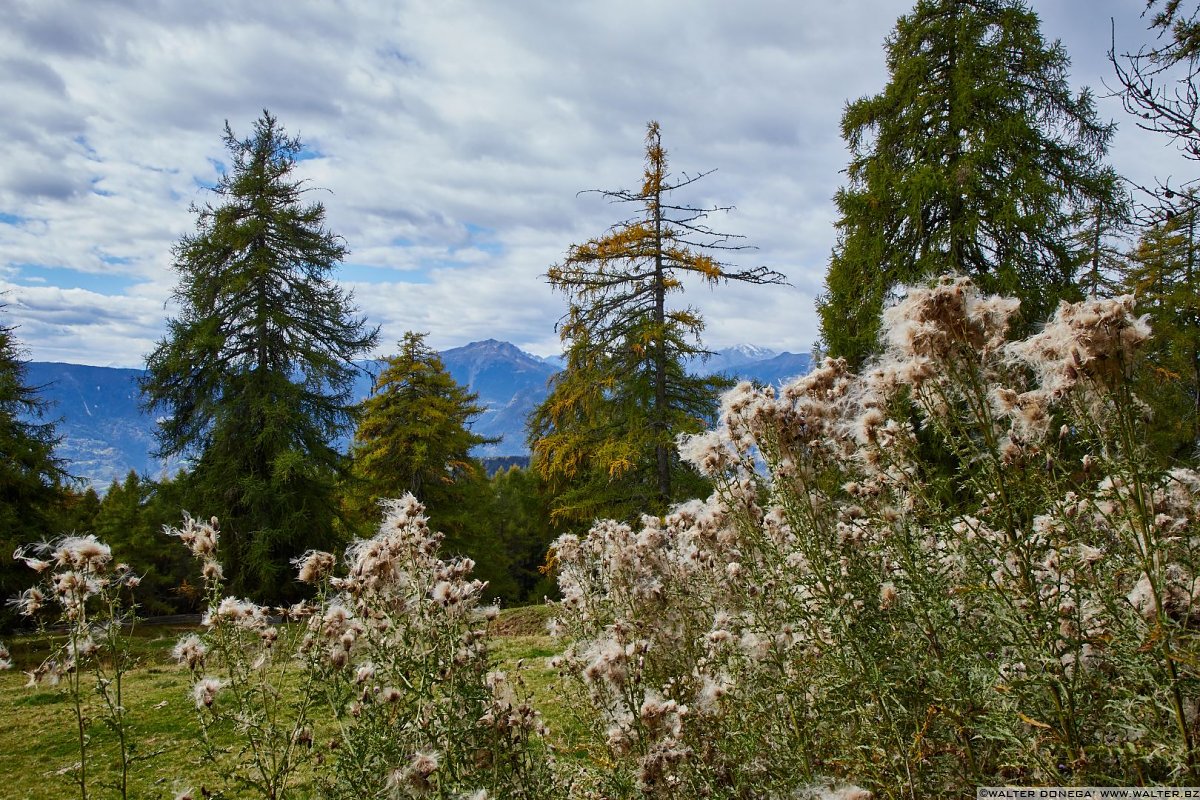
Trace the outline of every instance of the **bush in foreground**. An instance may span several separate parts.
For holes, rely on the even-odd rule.
[[[214,743],[232,737],[242,741],[231,781],[265,798],[280,798],[316,788],[323,797],[543,798],[556,796],[549,752],[539,716],[519,693],[520,681],[490,667],[486,627],[498,609],[477,606],[484,584],[469,577],[473,563],[462,558],[444,562],[436,556],[441,535],[429,530],[422,506],[410,495],[385,503],[386,516],[375,537],[354,542],[345,553],[346,575],[338,577],[334,555],[313,550],[296,560],[300,580],[318,586],[316,600],[279,610],[295,625],[271,625],[268,609],[234,597],[222,597],[222,568],[217,559],[217,522],[199,523],[191,519],[174,531],[202,562],[210,603],[201,634],[184,637],[175,655],[195,673],[194,697],[210,758],[216,762],[225,756]]]
[[[1122,785],[1197,781],[1197,626],[1196,523],[1200,473],[1182,469],[1161,471],[1143,445],[1144,405],[1128,390],[1134,353],[1150,334],[1127,298],[1062,305],[1041,333],[1018,342],[1005,338],[1016,301],[981,295],[967,279],[947,277],[930,288],[913,289],[886,317],[885,356],[858,375],[834,359],[777,391],[742,384],[724,397],[719,428],[681,441],[681,453],[715,482],[715,494],[633,527],[601,521],[585,537],[563,536],[554,547],[563,595],[558,626],[571,643],[559,666],[581,686],[599,717],[597,749],[616,766],[595,779],[608,796],[705,797],[786,796],[823,791],[853,796],[861,785],[885,797],[963,796],[980,784]]]

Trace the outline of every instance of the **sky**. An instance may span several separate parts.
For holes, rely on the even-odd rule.
[[[220,140],[225,122],[242,138],[265,107],[306,146],[295,171],[327,209],[327,228],[344,238],[350,252],[336,274],[365,318],[381,327],[379,355],[389,354],[407,330],[423,331],[439,350],[493,337],[545,357],[561,351],[555,326],[567,303],[543,277],[573,244],[601,234],[629,213],[586,189],[636,188],[640,184],[646,123],[657,119],[675,176],[716,170],[678,198],[697,205],[734,206],[710,224],[755,246],[728,259],[739,267],[765,266],[787,275],[788,286],[690,285],[680,301],[698,307],[707,324],[703,342],[712,350],[747,342],[779,351],[807,352],[819,335],[814,305],[835,239],[833,202],[848,156],[838,125],[846,102],[882,90],[886,82],[883,40],[912,3],[889,0],[584,0],[255,0],[6,0],[0,27],[0,142],[0,324],[14,326],[27,359],[140,368],[174,314],[172,245],[196,228],[191,206],[214,199],[209,191],[229,158]],[[1120,52],[1149,42],[1140,0],[1032,0],[1047,40],[1060,39],[1072,59],[1071,84],[1094,91],[1100,118],[1119,123],[1108,160],[1120,173],[1143,183],[1188,170],[1163,138],[1140,131],[1103,84],[1116,85],[1106,56],[1113,34]]]

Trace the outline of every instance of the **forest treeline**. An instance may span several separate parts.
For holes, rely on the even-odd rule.
[[[532,466],[487,476],[471,450],[489,441],[471,431],[478,399],[454,380],[419,331],[397,341],[367,400],[356,405],[349,394],[356,361],[380,348],[379,334],[334,277],[348,244],[325,226],[325,209],[294,171],[303,144],[266,110],[243,138],[227,122],[223,138],[229,165],[173,251],[176,314],[146,361],[144,405],[159,418],[158,452],[184,458],[187,469],[161,481],[132,473],[102,494],[78,486],[55,451],[54,413],[25,381],[17,330],[0,326],[0,540],[5,552],[70,531],[96,534],[143,577],[138,596],[144,614],[195,610],[201,600],[191,565],[160,532],[186,512],[219,519],[232,591],[282,604],[303,595],[290,563],[312,549],[337,550],[376,529],[380,500],[410,492],[424,503],[448,553],[471,557],[491,596],[509,603],[539,601],[555,587],[545,563],[548,544],[561,532],[583,532],[597,517],[633,521],[712,491],[710,480],[678,456],[677,438],[712,426],[725,380],[690,374],[684,365],[705,353],[702,315],[678,299],[688,278],[719,288],[732,281],[758,285],[761,292],[788,291],[785,275],[768,266],[741,266],[751,244],[712,223],[729,208],[692,205],[685,196],[706,172],[672,173],[659,124],[648,123],[642,175],[630,188],[592,190],[627,214],[591,239],[574,245],[542,276],[564,295],[567,309],[558,323],[566,364],[528,424]],[[1018,0],[920,0],[885,42],[889,83],[877,94],[848,102],[841,123],[850,158],[838,196],[837,238],[818,308],[822,352],[860,368],[879,354],[881,317],[911,287],[949,271],[1022,302],[1011,323],[1018,336],[1036,331],[1062,301],[1132,294],[1136,313],[1147,315],[1155,338],[1134,370],[1154,451],[1163,464],[1194,463],[1200,427],[1200,293],[1197,289],[1196,191],[1189,179],[1133,187],[1105,161],[1116,123],[1099,119],[1091,93],[1071,90],[1065,49],[1042,38],[1036,13]],[[1133,124],[1176,144],[1188,159],[1200,159],[1195,79],[1200,43],[1194,11],[1150,0],[1147,18],[1153,44],[1131,54],[1109,54]],[[10,597],[29,582],[21,567],[0,562],[0,593]],[[355,437],[347,454],[332,445],[348,432]]]

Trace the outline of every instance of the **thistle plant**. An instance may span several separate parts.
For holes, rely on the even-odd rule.
[[[116,741],[116,777],[110,786],[122,799],[128,796],[131,767],[155,753],[140,754],[125,704],[124,679],[133,662],[127,642],[137,618],[132,594],[140,580],[126,564],[112,564],[111,549],[93,536],[65,535],[55,540],[18,549],[14,556],[40,575],[38,584],[25,590],[12,601],[23,615],[33,618],[45,629],[48,615],[64,631],[64,638],[44,661],[29,673],[29,686],[44,684],[63,686],[72,703],[79,760],[65,773],[71,775],[81,798],[86,799],[95,780],[89,773],[89,763],[95,756],[91,728],[95,717],[109,728]],[[1,647],[0,661],[5,669],[11,666],[8,652]],[[92,691],[102,704],[98,714],[93,711]]]
[[[521,679],[493,669],[486,643],[487,625],[499,610],[478,605],[484,583],[470,578],[471,560],[437,558],[441,535],[429,530],[423,507],[410,495],[385,503],[385,518],[376,537],[351,543],[344,556],[345,575],[336,576],[337,558],[314,550],[297,559],[298,579],[316,587],[315,600],[281,611],[286,624],[272,624],[265,609],[245,600],[222,596],[222,568],[217,558],[219,534],[216,520],[204,523],[185,516],[183,528],[171,529],[201,562],[210,604],[201,632],[183,637],[174,655],[194,673],[194,693],[207,757],[230,774],[234,782],[266,798],[283,798],[315,787],[325,797],[551,798],[559,796],[544,726],[522,690]]]
[[[885,355],[857,375],[835,359],[777,390],[742,384],[725,396],[718,428],[680,441],[681,455],[714,480],[715,493],[634,527],[601,521],[583,539],[565,535],[554,546],[563,596],[557,623],[570,642],[559,667],[586,692],[598,718],[599,747],[616,766],[604,780],[611,796],[733,796],[869,790],[884,797],[960,796],[985,783],[1112,785],[1196,781],[1198,733],[1196,528],[1200,475],[1187,469],[1162,470],[1143,444],[1144,407],[1129,389],[1133,360],[1150,333],[1125,298],[1062,305],[1041,333],[1016,342],[1006,336],[1017,301],[981,295],[967,279],[950,277],[909,291],[884,319]]]
[[[429,530],[423,507],[410,495],[383,503],[385,514],[376,537],[352,543],[345,553],[346,574],[327,581],[333,593],[310,618],[301,650],[311,659],[319,679],[315,685],[334,725],[334,736],[327,746],[334,765],[321,779],[325,795],[332,797],[532,798],[557,796],[543,723],[520,691],[520,681],[492,668],[487,646],[487,625],[498,613],[496,608],[478,606],[484,584],[469,577],[473,564],[469,559],[440,560],[436,552],[442,536]]]
[[[178,537],[200,563],[208,603],[199,632],[186,635],[175,646],[174,657],[193,673],[192,699],[196,706],[204,758],[241,789],[270,800],[292,797],[311,777],[304,770],[312,759],[312,714],[316,697],[315,676],[297,650],[304,627],[294,621],[307,619],[315,606],[301,603],[271,616],[271,609],[224,594],[224,572],[218,557],[220,533],[217,520],[198,521],[185,513],[182,527],[165,529],[166,534]]]

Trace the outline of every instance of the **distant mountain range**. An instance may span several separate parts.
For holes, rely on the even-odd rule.
[[[62,440],[57,452],[73,474],[101,490],[133,469],[154,478],[177,471],[183,462],[166,463],[153,457],[155,420],[141,410],[137,380],[143,372],[138,370],[31,361],[26,366],[26,383],[40,388],[40,396],[51,404],[47,417],[57,420],[56,429]],[[452,377],[478,395],[486,410],[475,422],[472,430],[490,437],[502,437],[499,443],[479,448],[477,456],[489,457],[526,456],[525,419],[546,395],[548,379],[560,369],[560,359],[541,359],[505,342],[490,339],[443,351],[441,355]],[[696,373],[720,373],[735,379],[774,385],[810,370],[810,357],[806,354],[778,353],[747,344],[717,352],[706,361],[691,362],[689,369]],[[369,395],[372,378],[365,370],[354,387],[357,398]],[[378,364],[366,364],[366,370],[378,372]]]

